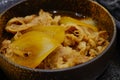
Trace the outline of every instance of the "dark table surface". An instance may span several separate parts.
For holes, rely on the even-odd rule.
[[[120,21],[119,23],[120,19],[120,0],[95,0],[98,2],[108,9],[113,16],[116,20],[117,28],[118,32],[117,33],[117,43],[116,47],[117,45],[116,50],[117,51],[113,54],[115,54],[114,58],[112,58],[109,66],[108,67],[101,76],[96,79],[97,80],[120,80],[120,38],[119,40],[120,36],[119,38],[120,32]],[[0,0],[0,5],[4,5],[2,6],[0,6],[0,13],[6,9],[8,9],[8,6],[10,6],[14,4],[19,2],[20,1],[22,0]],[[7,78],[2,71],[1,69],[0,71],[0,80],[10,80],[8,79]]]

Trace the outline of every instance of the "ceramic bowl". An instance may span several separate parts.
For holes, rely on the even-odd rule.
[[[0,55],[0,67],[8,77],[9,79],[14,80],[96,80],[104,71],[106,69],[109,62],[111,56],[114,51],[115,47],[116,29],[115,23],[113,18],[109,12],[106,9],[96,2],[91,0],[21,0],[19,3],[15,4],[11,7],[8,8],[1,13],[0,20],[0,45],[5,38],[9,38],[10,35],[8,33],[4,32],[4,28],[8,20],[13,17],[18,16],[24,16],[32,14],[39,12],[40,9],[42,9],[46,11],[55,11],[53,10],[67,11],[76,12],[82,14],[82,15],[90,17],[97,21],[99,23],[96,25],[100,26],[108,31],[109,35],[109,39],[110,43],[106,49],[99,55],[93,59],[89,61],[79,65],[69,68],[53,70],[34,69],[24,67],[13,63],[6,58],[1,54]]]

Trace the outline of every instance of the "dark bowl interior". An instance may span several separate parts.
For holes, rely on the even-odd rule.
[[[33,69],[27,68],[13,63],[8,60],[2,55],[0,53],[0,63],[1,61],[0,67],[6,74],[10,79],[15,80],[93,80],[101,74],[104,70],[108,64],[109,61],[112,53],[113,52],[115,47],[114,45],[116,33],[116,29],[114,21],[112,17],[107,10],[100,5],[94,1],[88,0],[23,0],[25,1],[21,1],[21,3],[17,4],[18,5],[14,4],[14,7],[8,9],[1,14],[0,19],[0,44],[6,38],[10,38],[11,35],[4,31],[4,27],[6,26],[7,21],[13,17],[22,16],[38,13],[40,9],[42,9],[46,11],[52,11],[56,10],[56,11],[60,10],[61,11],[65,11],[76,12],[82,14],[82,15],[90,17],[97,21],[98,28],[99,27],[105,29],[108,31],[110,37],[109,38],[110,43],[108,47],[97,57],[85,63],[71,68],[56,70],[49,70]]]

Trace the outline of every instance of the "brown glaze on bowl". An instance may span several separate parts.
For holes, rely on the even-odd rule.
[[[41,9],[45,10],[46,11],[60,10],[63,11],[70,11],[79,13],[85,16],[91,17],[98,22],[98,27],[102,28],[107,30],[110,36],[109,39],[110,43],[109,45],[100,55],[93,59],[87,62],[70,68],[55,70],[48,70],[36,69],[32,69],[21,66],[18,65],[11,62],[7,59],[1,54],[0,55],[0,67],[11,80],[96,80],[97,77],[104,71],[108,64],[111,57],[112,53],[114,53],[115,46],[116,28],[115,23],[112,17],[106,9],[94,1],[90,0],[24,0],[17,4],[13,6],[14,7],[8,9],[1,13],[0,20],[0,45],[5,38],[9,38],[11,35],[4,31],[4,28],[8,20],[13,17],[18,16],[24,16],[37,13]]]

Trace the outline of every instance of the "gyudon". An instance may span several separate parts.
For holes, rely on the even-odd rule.
[[[2,46],[0,50],[1,54],[2,54],[7,58],[13,62],[20,65],[32,68],[51,69],[55,69],[71,67],[76,65],[81,64],[92,59],[97,56],[107,47],[109,43],[107,39],[108,39],[109,36],[106,30],[101,30],[97,27],[96,23],[93,19],[88,17],[77,19],[68,15],[52,15],[51,13],[40,10],[39,14],[37,15],[30,15],[23,17],[15,17],[9,20],[5,28],[6,31],[13,35],[11,39],[6,39],[2,42]]]

